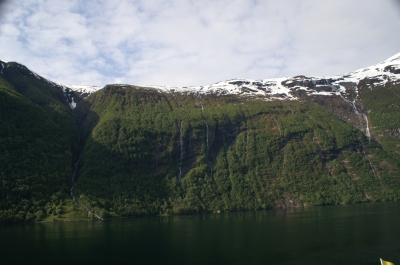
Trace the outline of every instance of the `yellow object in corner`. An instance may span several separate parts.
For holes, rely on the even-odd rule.
[[[385,260],[380,259],[381,263],[381,265],[394,265],[394,263],[387,261],[383,261]]]

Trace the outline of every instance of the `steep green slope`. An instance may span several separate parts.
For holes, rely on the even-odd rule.
[[[267,102],[259,100],[245,100],[232,96],[217,97],[213,95],[201,96],[193,94],[161,93],[155,90],[126,86],[107,86],[106,88],[90,96],[87,103],[79,105],[76,111],[82,125],[83,137],[85,143],[79,167],[77,191],[79,201],[103,216],[179,213],[211,211],[260,209],[301,205],[315,205],[398,199],[399,194],[397,171],[399,163],[366,139],[361,132],[315,104],[292,101]],[[390,170],[373,168],[374,164],[385,164]]]
[[[77,154],[79,145],[79,136],[75,120],[72,115],[71,110],[68,105],[60,87],[41,77],[36,75],[23,65],[12,62],[11,61],[1,72],[0,76],[10,83],[14,88],[18,92],[30,101],[43,109],[48,117],[61,128],[69,139],[70,148],[73,154]]]
[[[370,124],[370,129],[372,133],[372,137],[377,139],[382,145],[385,150],[389,152],[399,154],[400,152],[400,84],[394,85],[392,83],[388,83],[384,86],[374,87],[371,88],[363,87],[360,92],[360,97],[362,100],[363,105],[366,109],[368,113],[368,117]]]
[[[75,211],[69,196],[73,164],[79,159],[75,190],[78,202],[103,217],[262,209],[294,206],[350,203],[398,199],[400,194],[400,125],[400,86],[389,83],[382,87],[371,87],[362,82],[359,91],[352,100],[357,99],[357,111],[345,100],[338,96],[303,97],[301,101],[266,101],[255,99],[246,99],[233,95],[163,93],[155,89],[121,85],[110,85],[81,101],[73,113],[69,108],[60,86],[36,75],[18,63],[7,63],[0,72],[0,223],[50,219],[57,216],[68,218],[66,212],[87,217],[85,210]],[[364,130],[367,123],[371,132],[371,142],[350,123]]]
[[[400,190],[400,175],[398,169],[400,162],[400,85],[389,82],[382,86],[369,88],[363,87],[360,92],[360,97],[368,115],[369,126],[373,140],[381,147],[371,150],[369,156],[374,168],[384,181],[390,183],[390,186],[397,190]]]
[[[1,185],[0,200],[0,222],[11,222],[39,220],[45,216],[47,202],[59,203],[60,192],[67,192],[66,180],[71,174],[71,166],[72,154],[69,148],[68,139],[61,129],[50,119],[43,110],[15,91],[9,83],[0,77],[0,148],[1,152],[0,159],[0,181]]]
[[[69,188],[73,162],[78,152],[78,131],[76,123],[71,111],[66,103],[61,90],[44,79],[36,76],[25,67],[15,63],[8,63],[6,68],[2,69],[0,76],[0,223],[41,220],[51,215],[58,216],[65,208],[65,199],[69,199]]]

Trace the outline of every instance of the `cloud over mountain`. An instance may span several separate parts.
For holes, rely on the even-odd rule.
[[[314,75],[340,74],[381,61],[398,52],[399,35],[395,33],[400,22],[399,9],[394,1],[371,2],[367,5],[361,1],[331,1],[327,2],[305,1],[298,2],[288,1],[203,1],[199,2],[185,1],[121,1],[117,2],[103,1],[90,2],[76,1],[52,1],[37,0],[20,2],[10,1],[5,3],[0,21],[0,59],[17,61],[35,69],[39,73],[57,82],[87,85],[104,85],[108,83],[120,83],[179,86],[208,84],[232,78],[251,78],[255,79],[291,76],[299,74]]]

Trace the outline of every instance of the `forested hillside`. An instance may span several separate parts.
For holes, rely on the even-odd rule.
[[[70,179],[72,172],[72,165],[78,151],[78,132],[75,120],[63,97],[62,91],[37,78],[27,68],[12,62],[9,67],[3,70],[0,79],[0,214],[0,223],[7,222],[15,222],[41,220],[49,215],[57,216],[61,211],[63,204],[62,199],[69,199],[68,193],[70,186]]]
[[[354,86],[348,89],[350,97],[336,92],[331,95],[303,95],[297,100],[277,100],[228,94],[186,92],[124,85],[110,85],[84,98],[80,98],[77,107],[71,111],[63,87],[34,74],[27,68],[16,63],[1,63],[0,79],[0,223],[61,219],[94,217],[88,210],[104,218],[153,214],[173,214],[263,209],[392,200],[399,200],[400,192],[400,123],[400,85],[389,82],[371,87],[365,79],[355,93]],[[73,190],[76,200],[83,208],[75,205],[70,197],[72,181],[76,183]]]
[[[399,159],[397,154],[391,153],[368,141],[362,132],[315,104],[296,101],[279,101],[247,100],[232,96],[218,97],[211,95],[160,93],[155,90],[129,86],[109,86],[90,96],[86,105],[82,104],[76,110],[83,125],[83,138],[85,142],[79,167],[79,177],[77,187],[80,201],[104,216],[128,216],[132,215],[247,210],[308,205],[335,204],[397,199],[400,194],[398,173]]]

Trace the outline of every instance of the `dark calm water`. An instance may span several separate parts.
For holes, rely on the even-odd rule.
[[[308,264],[380,264],[379,257],[400,264],[400,203],[378,203],[279,210],[198,215],[125,219],[97,222],[77,222],[0,226],[0,264],[175,264]]]

